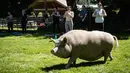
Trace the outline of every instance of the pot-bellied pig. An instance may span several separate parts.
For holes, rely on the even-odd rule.
[[[78,30],[74,30],[70,31],[64,34],[57,39],[56,40],[52,39],[52,40],[55,44],[54,50],[53,48],[51,51],[52,54],[61,58],[70,58],[66,66],[65,67],[65,68],[69,68],[69,67],[72,62],[75,63],[77,58],[83,59],[84,60],[93,61],[98,59],[102,57],[104,57],[104,60],[103,62],[104,64],[109,56],[110,60],[114,59],[112,57],[112,56],[111,52],[113,47],[114,47],[114,41],[116,40],[115,44],[116,43],[115,47],[119,46],[118,45],[118,38],[117,40],[116,36],[109,34],[111,33],[100,31],[94,31]]]

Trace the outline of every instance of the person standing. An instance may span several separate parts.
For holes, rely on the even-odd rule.
[[[94,30],[97,30],[104,31],[104,17],[107,16],[106,12],[103,8],[102,4],[100,3],[98,3],[98,9],[97,9],[93,12],[92,16],[95,17],[95,25]]]
[[[27,11],[26,13],[27,9],[23,9],[22,12],[21,24],[22,26],[22,32],[25,33],[26,32],[27,20]]]
[[[43,23],[46,24],[48,23],[49,15],[51,14],[49,14],[47,9],[46,8],[43,12],[43,16],[42,14],[43,18]]]
[[[65,19],[65,28],[66,32],[71,31],[69,30],[73,30],[73,23],[74,13],[75,12],[71,11],[71,7],[69,6],[68,5],[67,10],[64,14],[63,16]]]
[[[53,33],[55,34],[56,33],[56,29],[58,29],[58,33],[60,33],[60,28],[59,24],[60,20],[59,22],[60,16],[60,15],[58,11],[57,12],[57,8],[54,8],[54,12],[52,13],[53,21]]]
[[[9,13],[8,11],[8,16],[6,17],[8,28],[8,32],[12,32],[13,30],[13,16],[10,11]]]
[[[82,25],[80,25],[80,29],[88,30],[87,17],[88,13],[84,4],[82,7],[82,9],[79,14],[78,17],[79,15],[80,19]]]

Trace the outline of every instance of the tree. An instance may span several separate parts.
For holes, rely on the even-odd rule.
[[[113,31],[117,30],[118,32],[122,30],[125,31],[123,30],[130,29],[130,24],[129,26],[130,22],[130,18],[129,20],[130,14],[130,8],[129,10],[130,4],[130,0],[90,0],[91,3],[96,4],[100,1],[103,5],[105,9],[107,12],[108,16],[106,18],[106,26],[108,29],[107,25],[110,26],[109,30],[107,31],[112,30]],[[78,3],[80,4],[85,4],[85,2],[89,1],[87,0],[67,0],[68,5],[72,6],[75,10],[76,8],[76,3],[80,2]]]
[[[130,0],[102,0],[102,2],[104,5],[108,5],[107,6],[106,10],[108,11],[109,15],[108,15],[110,18],[110,19],[107,19],[111,21],[111,20],[113,17],[116,18],[114,16],[117,16],[115,21],[115,19],[112,20],[114,22],[112,24],[108,24],[108,25],[112,25],[113,28],[115,24],[115,26],[114,31],[116,28],[118,32],[122,30],[123,31],[129,29],[130,29],[130,24],[129,26],[130,22],[130,18],[129,20],[130,14],[129,15],[130,11],[130,8],[129,10],[130,4]],[[110,13],[114,13],[112,17],[111,15],[111,18],[110,15]]]
[[[5,17],[8,11],[12,12],[16,17],[19,17],[22,9],[25,8],[26,8],[35,0],[4,0],[0,2],[0,9],[3,11],[0,11],[0,17]]]

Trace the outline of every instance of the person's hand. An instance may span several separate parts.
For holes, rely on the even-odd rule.
[[[81,18],[83,18],[83,16],[78,16]]]
[[[99,16],[104,16],[104,14],[100,13],[99,12]]]
[[[100,14],[100,16],[105,16],[102,14]]]
[[[64,14],[67,15],[68,15],[68,11]]]
[[[71,13],[69,12],[66,13],[69,15],[71,15]]]
[[[82,22],[84,22],[84,19],[82,19]]]

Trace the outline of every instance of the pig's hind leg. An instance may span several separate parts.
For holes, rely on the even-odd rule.
[[[113,59],[111,51],[109,57],[111,62]]]
[[[106,63],[108,56],[109,58],[110,53],[106,51],[103,51],[104,60],[103,63]]]

